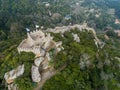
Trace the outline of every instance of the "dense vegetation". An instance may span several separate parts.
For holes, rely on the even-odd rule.
[[[2,41],[0,44],[0,69],[1,67],[0,72],[0,90],[8,90],[7,86],[5,86],[6,84],[5,85],[4,75],[5,73],[15,68],[20,65],[24,64],[25,66],[25,71],[24,75],[20,77],[14,81],[18,84],[18,88],[19,86],[21,90],[29,90],[33,88],[36,84],[32,82],[31,77],[31,66],[33,62],[34,56],[32,53],[24,53],[24,52],[20,54],[19,54],[17,50],[18,42],[19,44],[21,39],[19,37],[19,41],[18,39],[6,40],[8,41]]]
[[[87,22],[89,26],[90,26],[96,29],[97,30],[103,30],[107,27],[120,28],[119,26],[114,24],[114,22],[115,18],[120,16],[119,13],[119,0],[117,1],[105,0],[105,3],[104,0],[85,0],[85,2],[81,3],[78,4],[80,5],[76,5],[77,2],[79,2],[79,0],[53,0],[55,1],[51,0],[0,0],[0,40],[11,38],[23,35],[24,32],[26,27],[30,27],[31,29],[33,28],[35,24],[37,24],[41,26],[44,26],[45,28],[58,26],[71,24]],[[109,9],[115,9],[115,15],[110,12],[109,13]],[[65,19],[66,15],[70,16],[70,19],[68,20]],[[49,3],[51,5],[48,7],[45,5]],[[96,15],[101,15],[98,17],[96,17]],[[92,11],[90,10],[95,9]]]
[[[105,0],[109,3],[107,5],[111,8],[115,8],[116,12],[115,10],[115,14],[119,19],[120,17],[120,1],[118,0]]]
[[[65,49],[65,50],[60,52],[53,60],[54,64],[55,64],[55,68],[57,68],[65,64],[66,62],[67,66],[64,70],[60,72],[45,83],[43,90],[85,90],[118,90],[120,89],[119,84],[120,86],[119,76],[120,72],[119,71],[120,66],[119,68],[120,62],[114,57],[120,57],[120,52],[119,54],[120,48],[120,46],[116,44],[120,44],[120,42],[116,40],[116,42],[110,41],[104,41],[107,43],[103,49],[100,49],[100,51],[97,50],[97,48],[94,43],[92,33],[88,32],[84,32],[80,33],[80,32],[76,30],[77,31],[67,32],[64,34],[64,38],[62,38],[60,34],[53,34],[55,37],[56,42],[57,40],[61,40],[63,41],[63,45]],[[77,33],[79,36],[81,41],[78,43],[74,41],[71,33]]]
[[[71,30],[71,32],[66,32],[64,33],[64,37],[61,36],[61,34],[57,34],[51,33],[52,36],[54,36],[54,40],[57,41],[62,41],[63,43],[64,50],[59,53],[55,56],[52,57],[52,61],[51,64],[54,64],[55,69],[57,69],[65,64],[68,66],[65,69],[58,73],[44,84],[43,90],[93,90],[119,90],[119,83],[120,85],[119,78],[120,71],[119,73],[119,68],[120,63],[118,59],[120,56],[120,45],[119,47],[120,41],[113,35],[111,39],[107,41],[102,37],[104,36],[99,36],[99,38],[106,43],[105,47],[102,49],[99,48],[99,52],[93,41],[94,37],[92,32],[88,32],[85,30],[87,32],[79,32],[76,27],[76,29],[75,30]],[[30,73],[31,64],[33,63],[34,55],[31,53],[24,53],[18,54],[17,50],[16,49],[17,46],[20,41],[20,39],[12,39],[14,40],[9,40],[1,42],[0,45],[0,59],[1,57],[0,64],[1,71],[0,74],[0,82],[1,84],[0,89],[3,90],[7,90],[7,86],[5,86],[4,73],[18,66],[18,65],[25,64],[25,71],[24,75],[16,79],[15,82],[21,90],[33,90],[33,89],[37,84],[32,82],[31,78]],[[80,43],[75,42],[73,38],[72,33],[77,34],[79,34],[78,35],[80,39]],[[15,45],[14,41],[15,42],[17,43]]]
[[[5,83],[4,76],[5,72],[9,71],[17,67],[18,65],[25,64],[25,71],[24,75],[16,79],[15,81],[21,90],[32,90],[36,85],[36,83],[33,83],[31,79],[30,72],[31,64],[33,63],[34,55],[31,53],[26,53],[24,52],[20,54],[17,51],[17,47],[21,41],[25,36],[25,28],[28,27],[33,30],[35,24],[37,24],[46,28],[51,27],[66,25],[73,24],[80,24],[84,22],[87,22],[89,26],[101,31],[107,28],[112,29],[105,33],[110,37],[110,40],[105,40],[101,34],[99,36],[100,39],[106,43],[105,48],[98,50],[94,43],[93,39],[94,39],[92,32],[79,32],[77,29],[70,32],[65,32],[64,38],[59,34],[50,33],[54,36],[55,41],[62,41],[65,49],[59,53],[55,56],[53,56],[51,64],[54,64],[55,70],[67,63],[67,67],[62,71],[58,73],[53,77],[46,82],[42,90],[120,90],[120,71],[119,73],[120,65],[120,38],[111,30],[115,29],[119,29],[120,25],[114,25],[114,21],[116,17],[120,19],[120,0],[87,0],[79,6],[75,3],[81,0],[0,0],[0,90],[7,90],[7,86]],[[75,42],[71,33],[77,33],[80,38],[80,43]],[[110,12],[108,13],[109,9],[115,9],[115,15]],[[68,16],[72,17],[68,20],[65,19],[66,15],[70,15]],[[49,3],[51,5],[48,7],[46,7],[45,3]],[[90,12],[92,8],[96,11]],[[96,17],[97,14],[100,14],[100,16]]]

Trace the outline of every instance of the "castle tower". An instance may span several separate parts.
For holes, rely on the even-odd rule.
[[[28,41],[30,46],[32,47],[34,45],[34,41],[30,35],[29,31],[28,33],[27,31],[27,38],[28,36],[27,41]]]

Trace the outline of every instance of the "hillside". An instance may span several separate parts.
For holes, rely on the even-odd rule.
[[[120,0],[0,0],[0,90],[120,90]]]
[[[92,33],[85,31],[87,32],[79,32],[78,30],[74,30],[70,32],[65,32],[64,37],[60,37],[62,36],[59,34],[53,34],[56,38],[57,41],[62,40],[65,50],[58,54],[53,60],[55,63],[56,68],[62,65],[64,65],[64,63],[67,63],[67,67],[63,70],[47,81],[43,87],[43,90],[85,90],[119,90],[119,67],[119,61],[120,59],[116,57],[120,57],[120,53],[118,53],[120,49],[119,45],[117,46],[118,43],[120,43],[120,42],[115,42],[110,40],[111,41],[103,41],[106,43],[104,47],[101,49],[100,47],[99,49],[96,47],[94,42],[93,39],[94,38]],[[73,38],[71,33],[78,34],[78,35],[80,39],[80,43],[75,42]],[[113,42],[114,42],[114,46],[113,43]]]
[[[106,40],[100,36],[101,40],[98,39],[95,33],[96,32],[90,31],[93,29],[89,28],[85,29],[85,28],[81,29],[76,27],[77,28],[69,29],[63,33],[63,34],[58,31],[61,29],[57,29],[56,33],[50,31],[51,36],[53,36],[55,41],[58,42],[58,41],[62,41],[62,45],[64,49],[59,52],[58,54],[54,55],[55,50],[49,51],[50,55],[50,65],[54,66],[54,70],[58,70],[58,69],[66,64],[66,66],[61,70],[63,71],[56,72],[56,73],[53,77],[46,81],[43,87],[43,90],[81,90],[79,89],[86,90],[97,90],[95,89],[102,90],[119,90],[119,75],[120,55],[119,51],[120,45],[119,47],[120,41],[117,39],[112,37],[110,40]],[[42,88],[38,86],[40,86],[41,85],[34,82],[33,81],[31,77],[31,69],[32,65],[34,62],[34,56],[32,53],[28,53],[22,52],[20,55],[17,50],[16,51],[18,45],[20,43],[18,40],[18,44],[16,42],[16,46],[13,42],[6,44],[10,46],[3,47],[5,43],[4,41],[0,44],[2,48],[1,47],[2,52],[0,55],[2,59],[0,61],[1,67],[0,65],[1,70],[0,75],[1,86],[0,88],[3,90],[7,90],[7,86],[5,86],[4,74],[9,71],[15,68],[19,65],[24,64],[25,68],[24,74],[16,79],[14,82],[20,90],[33,90],[34,87],[35,89],[36,90],[40,90],[37,88]],[[67,28],[68,27],[63,27],[65,28]],[[62,27],[58,27],[61,28],[63,28]]]

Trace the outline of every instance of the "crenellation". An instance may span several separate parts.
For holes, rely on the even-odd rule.
[[[35,31],[30,31],[32,32],[27,33],[29,38],[26,39],[22,41],[20,45],[18,46],[18,50],[19,52],[24,51],[29,52],[30,51],[36,54],[36,53],[40,53],[36,50],[35,51],[33,47],[37,45],[40,46],[38,49],[39,51],[39,49],[44,43],[44,47],[46,50],[46,46],[47,48],[53,39],[54,38],[49,35],[51,34],[47,32],[59,33],[63,33],[67,31],[69,31],[75,28],[78,28],[79,30],[84,32],[85,28],[87,31],[92,31],[96,40],[97,43],[100,44],[101,44],[100,40],[97,38],[95,30],[92,28],[88,27],[86,23],[82,25],[79,25],[77,24],[70,26],[71,25],[67,26],[57,27],[53,29],[49,28],[45,31],[48,33],[44,33],[39,29],[40,30],[36,29]]]
[[[34,33],[32,32],[32,31],[28,33],[30,34]]]
[[[71,25],[67,26],[57,27],[53,29],[49,28],[45,31],[56,33],[61,33],[59,32],[63,33],[67,31],[70,31],[72,29],[77,28],[81,31],[85,30],[83,29],[88,29],[89,31],[89,29],[93,30],[93,29],[89,27],[85,24],[86,25],[80,25],[77,24],[70,26]]]

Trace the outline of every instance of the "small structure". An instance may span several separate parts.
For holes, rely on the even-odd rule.
[[[46,2],[45,7],[49,7],[50,5],[51,4],[47,3]]]
[[[65,18],[65,20],[70,20],[71,19],[71,15],[66,15]]]

